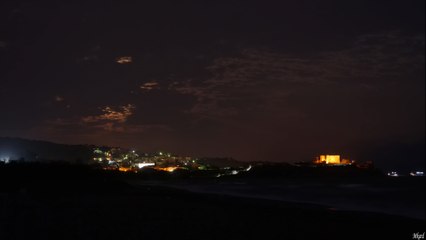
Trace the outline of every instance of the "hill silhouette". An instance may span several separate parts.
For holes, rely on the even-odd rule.
[[[38,161],[42,162],[55,161],[61,161],[71,163],[88,163],[91,157],[93,146],[87,145],[68,145],[60,144],[44,141],[20,139],[16,138],[0,137],[0,160],[5,161],[22,161],[29,162]]]

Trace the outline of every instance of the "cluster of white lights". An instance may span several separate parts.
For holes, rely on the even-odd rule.
[[[151,166],[155,166],[155,163],[139,163],[135,165],[140,169],[144,168],[145,167]]]
[[[420,176],[424,176],[424,172],[420,171],[415,171],[417,172],[411,172],[410,175],[412,176],[416,176],[416,177]]]

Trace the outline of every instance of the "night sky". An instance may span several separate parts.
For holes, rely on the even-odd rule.
[[[229,1],[45,1],[1,0],[0,6],[0,136],[28,138],[71,144],[92,144],[127,147],[147,152],[162,150],[184,155],[230,157],[245,161],[288,161],[308,160],[321,153],[338,153],[350,158],[365,160],[385,159],[390,164],[423,164],[425,129],[425,0],[359,0]],[[131,63],[120,63],[121,57],[131,57]]]

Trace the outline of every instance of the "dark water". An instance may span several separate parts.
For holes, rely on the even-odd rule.
[[[324,180],[312,179],[308,180],[304,179],[294,179],[290,180],[276,179],[263,179],[251,180],[238,179],[195,181],[167,182],[144,182],[143,184],[161,185],[201,193],[209,193],[263,199],[277,200],[289,202],[316,204],[325,206],[335,211],[351,211],[374,212],[420,219],[425,220],[425,178],[402,177],[400,178],[390,178],[368,179],[348,180],[330,179]]]

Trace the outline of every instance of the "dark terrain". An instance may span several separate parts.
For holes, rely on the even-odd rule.
[[[102,171],[83,166],[56,164],[14,164],[0,165],[0,239],[221,239],[402,239],[411,239],[414,232],[423,232],[426,221],[375,213],[337,211],[317,205],[290,203],[278,201],[233,197],[221,195],[191,193],[187,191],[158,186],[133,185],[127,182],[144,181],[136,176]],[[172,183],[178,179],[165,178],[161,181]],[[188,181],[200,181],[196,179]]]

